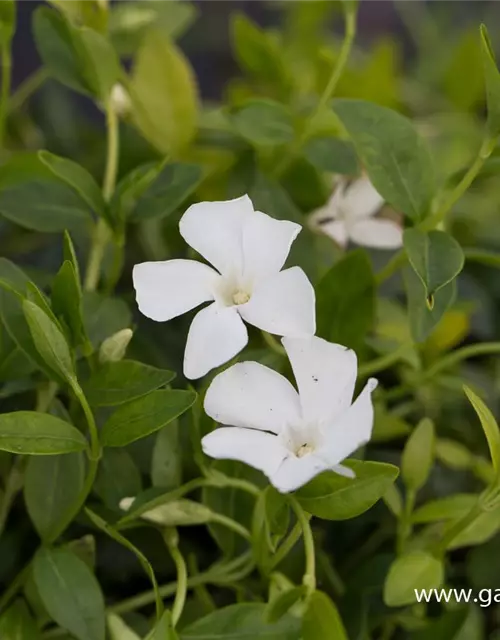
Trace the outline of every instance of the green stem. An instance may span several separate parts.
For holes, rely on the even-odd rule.
[[[466,359],[482,355],[488,355],[500,353],[500,342],[491,342],[489,343],[481,343],[468,346],[458,349],[445,356],[440,360],[426,370],[418,381],[420,383],[431,379],[442,371],[457,364]]]
[[[10,46],[10,40],[3,45],[1,50],[2,64],[1,94],[0,97],[0,148],[4,148],[4,141],[6,121],[7,116],[11,85],[12,62]]]
[[[271,568],[273,568],[280,564],[284,559],[291,551],[300,539],[302,533],[302,529],[301,524],[297,522],[288,536],[278,549],[274,555],[272,559]]]
[[[5,490],[1,500],[0,511],[0,539],[5,527],[11,507],[18,493],[21,489],[23,484],[23,475],[21,469],[22,461],[22,457],[16,456],[9,472],[5,486]]]
[[[404,509],[398,524],[396,548],[397,546],[397,554],[399,555],[403,554],[405,542],[412,532],[411,520],[416,498],[416,494],[414,490],[408,489]]]
[[[167,529],[164,533],[164,538],[176,566],[177,574],[177,585],[172,614],[172,618],[173,626],[176,626],[181,616],[186,600],[188,585],[188,579],[186,563],[179,549],[178,543],[179,541],[177,530],[173,529]]]
[[[396,273],[406,262],[407,258],[405,251],[401,250],[396,253],[380,271],[376,274],[375,279],[376,284],[379,285]]]
[[[213,511],[211,522],[219,524],[231,530],[239,535],[251,543],[252,537],[249,531],[238,522],[222,514]]]
[[[90,439],[90,456],[92,460],[98,460],[101,456],[101,447],[99,441],[99,436],[97,427],[93,413],[83,392],[76,379],[72,385],[73,391],[83,410],[87,422]]]
[[[358,375],[364,377],[372,375],[389,367],[398,361],[411,345],[411,343],[405,343],[393,352],[379,357],[371,361],[360,366],[358,370]]]
[[[296,515],[302,530],[306,560],[306,566],[303,578],[303,584],[307,587],[308,594],[312,594],[316,588],[315,552],[313,535],[308,516],[306,514],[298,501],[293,496],[289,495],[288,497],[290,504]]]
[[[49,77],[48,71],[43,67],[41,67],[20,84],[16,91],[11,95],[8,107],[8,112],[11,113],[16,111],[38,90]]]
[[[457,521],[444,535],[442,539],[435,545],[434,552],[438,555],[444,555],[444,554],[451,543],[455,538],[472,524],[483,512],[480,502],[478,500],[478,503],[472,507],[470,511]]]
[[[23,586],[31,571],[31,560],[22,570],[16,577],[10,585],[2,595],[0,599],[0,613],[4,610],[17,593]]]
[[[266,343],[273,351],[281,356],[286,356],[286,351],[280,342],[278,342],[274,336],[262,330],[262,335]]]

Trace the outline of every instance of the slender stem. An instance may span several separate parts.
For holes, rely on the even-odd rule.
[[[0,599],[0,613],[4,610],[17,593],[22,587],[25,581],[28,577],[31,571],[31,560],[21,571],[2,595]]]
[[[45,67],[41,67],[20,84],[16,91],[14,91],[10,98],[8,106],[8,110],[10,113],[16,111],[38,90],[49,77],[49,74]]]
[[[282,345],[278,342],[274,336],[262,330],[262,335],[266,343],[273,351],[281,356],[286,356],[286,351]]]
[[[88,426],[91,446],[91,458],[94,460],[98,460],[101,456],[101,449],[97,427],[93,413],[83,392],[76,380],[75,380],[72,387],[74,393],[80,403],[85,415]]]
[[[445,200],[437,212],[424,220],[420,226],[423,230],[427,230],[435,228],[442,222],[453,205],[459,200],[469,187],[480,171],[482,167],[493,151],[496,145],[497,138],[491,139],[490,137],[486,137],[482,144],[477,156],[475,160],[460,182],[454,188]]]
[[[0,148],[4,148],[4,141],[6,121],[10,93],[11,83],[12,62],[10,46],[10,40],[3,45],[1,50],[2,64],[1,94],[0,97]]]
[[[426,370],[418,382],[426,381],[432,378],[442,371],[462,361],[471,357],[500,353],[500,342],[492,342],[488,343],[481,343],[467,346],[456,350],[447,355]]]
[[[238,522],[222,514],[215,512],[213,512],[211,520],[213,522],[221,525],[233,531],[251,543],[252,537],[249,531]]]
[[[408,489],[407,491],[405,505],[404,509],[398,524],[396,547],[398,555],[402,554],[404,550],[404,546],[407,539],[410,536],[412,528],[411,523],[411,518],[415,503],[416,497],[415,491]]]
[[[406,262],[407,258],[405,251],[401,250],[395,254],[380,271],[376,274],[375,279],[377,285],[379,285],[396,273]]]
[[[185,604],[188,586],[188,579],[186,563],[179,549],[178,543],[179,541],[177,530],[173,529],[167,529],[164,533],[164,539],[168,547],[173,560],[176,566],[177,574],[177,585],[172,614],[173,627],[176,626],[181,616]]]
[[[6,481],[5,489],[0,506],[0,538],[4,530],[11,507],[15,499],[23,484],[23,476],[21,471],[22,459],[20,456],[16,456],[13,463]]]
[[[117,177],[119,153],[119,120],[109,99],[106,111],[107,135],[107,158],[102,190],[105,201],[109,202],[114,192]],[[102,263],[103,262],[107,246],[111,236],[110,229],[104,220],[100,219],[94,227],[92,243],[87,268],[84,285],[85,291],[94,291],[97,287],[99,282]]]
[[[271,568],[273,568],[282,562],[285,557],[289,554],[300,538],[302,533],[302,529],[301,524],[297,522],[288,536],[275,553],[271,563]]]
[[[298,501],[291,495],[288,498],[300,524],[302,530],[306,560],[306,567],[303,579],[303,583],[306,587],[310,595],[316,588],[315,552],[313,535],[308,516],[306,514]]]
[[[365,377],[386,369],[398,361],[411,345],[411,343],[405,343],[393,352],[382,356],[360,366],[357,375]]]
[[[248,481],[237,478],[233,478],[229,476],[225,476],[221,479],[217,476],[217,480],[213,480],[209,477],[204,481],[204,485],[209,486],[224,488],[229,487],[233,487],[244,491],[256,497],[260,496],[260,490],[257,486],[252,483]]]

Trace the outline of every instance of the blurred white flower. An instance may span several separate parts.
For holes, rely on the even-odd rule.
[[[131,99],[128,92],[121,83],[116,83],[112,88],[110,98],[113,110],[118,116],[122,117],[126,115],[130,112],[132,105]]]
[[[283,493],[293,491],[305,484],[318,474],[329,469],[346,476],[354,477],[353,471],[339,463],[370,439],[373,425],[373,409],[371,394],[377,384],[376,379],[370,379],[356,400],[352,402],[357,373],[357,359],[354,352],[340,345],[330,343],[318,337],[303,339],[284,338],[282,341],[291,363],[299,392],[280,374],[256,362],[245,362],[237,364],[215,377],[207,392],[204,405],[206,413],[217,422],[232,426],[218,428],[203,438],[202,444],[204,452],[213,458],[239,460],[262,471],[276,488]]]
[[[310,217],[310,223],[313,229],[320,230],[337,242],[341,247],[345,247],[349,240],[364,246],[383,249],[395,249],[402,246],[402,229],[397,223],[391,220],[374,217],[382,207],[384,200],[376,190],[368,178],[364,176],[352,182],[343,177],[339,179],[329,201],[322,207],[313,212]]]
[[[313,335],[315,331],[315,298],[314,289],[303,271],[296,266],[281,271],[294,240],[301,229],[300,225],[289,221],[280,221],[253,209],[252,203],[247,195],[237,199],[223,202],[206,202],[192,205],[182,217],[179,227],[184,240],[216,268],[193,260],[177,259],[161,262],[148,262],[136,265],[133,271],[133,280],[139,308],[144,315],[156,321],[167,321],[192,309],[205,302],[213,302],[195,316],[189,330],[184,359],[184,374],[191,379],[200,378],[212,369],[225,363],[242,350],[249,340],[243,320],[265,331],[282,336],[301,337]]]

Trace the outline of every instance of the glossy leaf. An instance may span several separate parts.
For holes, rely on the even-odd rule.
[[[131,312],[126,303],[121,299],[110,297],[106,297],[100,294],[93,292],[85,292],[83,298],[83,315],[86,332],[94,348],[98,348],[101,343],[107,338],[113,335],[122,329],[129,328],[132,322]]]
[[[284,591],[268,603],[266,614],[266,621],[270,623],[274,623],[281,619],[289,610],[303,599],[308,591],[302,584],[301,586],[296,586],[288,590]]]
[[[383,463],[349,460],[348,465],[357,475],[354,479],[344,477],[332,472],[324,472],[297,491],[295,495],[305,510],[315,516],[329,520],[343,520],[353,518],[371,508],[385,493],[388,486],[394,482],[398,474],[398,470],[395,466]]]
[[[105,640],[105,620],[104,599],[97,581],[86,564],[75,555],[66,549],[42,549],[36,556],[34,562],[34,572],[35,582],[43,602],[51,618],[60,626],[74,635],[77,640]]]
[[[180,50],[158,31],[152,29],[142,44],[135,59],[129,87],[133,105],[133,119],[143,136],[163,153],[175,153],[189,144],[195,133],[197,117],[197,92],[191,68]]]
[[[409,437],[403,451],[401,462],[401,475],[407,487],[417,492],[426,483],[434,460],[435,432],[434,426],[431,420],[427,419],[423,419],[414,430]]]
[[[308,141],[304,148],[304,154],[309,162],[322,171],[338,174],[357,175],[359,172],[359,164],[355,149],[351,142],[332,137],[317,137]]]
[[[337,608],[330,598],[324,593],[320,591],[315,591],[308,601],[306,609],[304,613],[302,627],[302,636],[303,640],[313,640],[321,638],[323,640],[348,640],[348,636]]]
[[[457,493],[455,494],[427,502],[415,510],[412,515],[412,521],[416,523],[426,523],[450,520],[458,520],[467,514],[478,502],[479,497],[477,494]]]
[[[401,115],[385,107],[359,100],[340,99],[333,102],[334,110],[347,130],[363,163],[364,167],[377,191],[397,210],[416,220],[421,219],[429,213],[430,203],[435,191],[434,171],[430,155],[426,145],[415,130],[411,122]]]
[[[196,401],[196,394],[190,391],[180,390],[162,390],[155,391],[144,397],[122,406],[114,412],[104,425],[101,433],[103,446],[123,446],[157,431],[186,411]]]
[[[437,291],[455,279],[462,269],[464,264],[464,254],[458,242],[450,235],[442,231],[435,230],[424,232],[417,229],[409,229],[404,232],[404,245],[411,265],[425,287],[428,307],[432,308],[434,303],[434,296]]]
[[[294,137],[294,130],[292,118],[287,108],[277,102],[269,100],[254,100],[248,102],[232,115],[232,123],[241,136],[256,146],[274,146],[289,143]]]
[[[497,477],[500,478],[500,433],[498,425],[492,413],[483,401],[468,387],[464,385],[464,391],[473,407],[479,419],[487,440],[491,458]]]
[[[0,614],[0,637],[3,640],[41,640],[41,634],[34,619],[33,619],[27,606],[22,600],[18,600],[4,612]]]
[[[384,585],[384,602],[389,606],[397,607],[406,605],[416,602],[415,590],[439,588],[444,580],[444,569],[442,561],[426,552],[422,551],[414,551],[403,555],[396,559],[391,566]]]
[[[109,614],[107,617],[107,622],[110,640],[141,640],[140,636],[135,633],[128,625],[126,625],[122,618],[121,618],[115,614]]]
[[[173,372],[156,368],[136,361],[128,360],[121,360],[117,362],[108,362],[100,367],[83,386],[85,394],[90,404],[96,406],[110,406],[119,405],[141,397],[171,382],[175,376]]]
[[[130,454],[124,449],[106,449],[101,459],[94,487],[94,491],[102,500],[107,507],[118,510],[120,502],[123,498],[138,495],[142,489],[142,481],[140,472]]]
[[[29,515],[38,533],[43,540],[51,540],[52,535],[59,530],[60,525],[65,522],[68,513],[76,503],[83,486],[85,468],[84,459],[81,453],[72,453],[65,455],[43,456],[34,456],[29,459],[26,469],[24,488],[24,498]]]
[[[500,133],[500,75],[489,36],[486,26],[483,23],[480,28],[481,53],[482,55],[486,95],[487,108],[488,112],[487,123],[489,131],[492,136],[498,136]]]
[[[182,445],[180,438],[179,421],[175,421],[157,433],[155,443],[152,454],[151,475],[151,479],[153,486],[171,490],[176,488],[181,484],[182,474]]]
[[[171,611],[166,610],[161,619],[155,627],[151,634],[147,636],[146,640],[179,640],[179,637],[174,627]]]
[[[73,345],[78,345],[86,340],[83,322],[82,301],[82,296],[81,287],[76,273],[72,263],[66,259],[53,281],[52,294],[51,299],[53,312],[62,320],[69,331]]]
[[[0,45],[4,46],[9,44],[14,34],[16,25],[16,5],[15,0],[5,0],[0,3]]]
[[[363,345],[366,334],[373,326],[375,319],[375,282],[369,258],[364,250],[357,250],[351,252],[338,262],[323,276],[316,289],[317,313],[317,335],[329,341],[339,343],[354,349],[358,349]],[[355,315],[352,309],[356,309]]]
[[[86,440],[80,431],[68,423],[56,417],[38,412],[24,411],[0,414],[0,450],[20,454],[43,455],[55,455],[85,450],[87,446]]]

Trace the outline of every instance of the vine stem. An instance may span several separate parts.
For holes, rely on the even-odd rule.
[[[108,203],[111,199],[115,188],[118,169],[119,147],[119,119],[112,105],[112,101],[108,100],[106,108],[107,140],[107,158],[102,190],[104,199]],[[104,259],[106,248],[111,237],[111,233],[107,224],[103,219],[99,219],[94,228],[93,236],[85,278],[84,287],[85,291],[95,291],[99,282],[102,263]]]
[[[358,370],[358,375],[364,377],[372,375],[389,367],[393,364],[400,360],[401,357],[412,344],[413,343],[405,343],[399,347],[399,348],[392,352],[382,356],[360,366]]]
[[[175,597],[172,612],[172,618],[173,626],[176,626],[181,616],[186,600],[188,585],[188,576],[186,563],[178,545],[179,541],[177,530],[168,528],[164,533],[164,539],[176,566],[177,574],[177,584]]]
[[[8,105],[8,111],[9,113],[17,111],[45,82],[49,77],[48,71],[43,67],[41,67],[22,82],[17,89],[11,96]]]
[[[443,370],[471,357],[500,353],[500,342],[491,342],[487,343],[481,343],[467,346],[452,352],[444,357],[424,372],[419,382],[430,379]]]
[[[438,555],[444,555],[448,547],[455,538],[467,528],[484,512],[479,501],[478,503],[471,508],[471,510],[456,522],[436,545],[434,551]]]
[[[300,538],[302,533],[302,529],[301,525],[298,521],[292,529],[288,536],[278,549],[274,555],[272,559],[271,568],[276,567],[291,551]]]
[[[0,98],[0,148],[3,148],[4,144],[6,121],[11,86],[12,64],[10,45],[10,41],[4,44],[1,49],[2,65],[1,95]]]
[[[292,495],[288,496],[290,504],[296,515],[302,530],[306,560],[306,565],[305,572],[303,576],[303,583],[307,589],[309,595],[315,591],[316,587],[316,570],[315,555],[314,540],[310,523],[309,518],[299,503]]]

